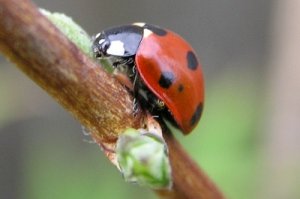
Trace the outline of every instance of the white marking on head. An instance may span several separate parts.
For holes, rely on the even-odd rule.
[[[101,33],[97,33],[99,34],[96,34],[95,38],[96,38],[100,37]]]
[[[111,41],[109,48],[107,49],[107,53],[113,55],[119,56],[123,56],[125,54],[124,43],[118,40],[119,41]]]
[[[104,39],[100,39],[98,43],[101,44],[106,40]]]
[[[132,24],[134,25],[142,27],[147,23],[141,22],[137,22]]]

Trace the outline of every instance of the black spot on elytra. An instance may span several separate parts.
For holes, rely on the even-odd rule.
[[[164,88],[168,89],[172,84],[174,82],[175,78],[174,74],[172,72],[166,71],[167,72],[162,72],[161,76],[160,77],[159,82],[158,82],[161,87]]]
[[[148,24],[146,24],[145,23],[144,28],[148,29],[154,33],[155,34],[159,36],[165,36],[167,33],[167,31],[157,26]]]
[[[198,66],[198,61],[195,54],[191,51],[188,51],[187,56],[186,55],[187,60],[188,68],[192,70],[196,70]]]
[[[195,125],[200,118],[202,113],[203,105],[201,102],[197,107],[190,121],[190,125],[193,126]]]
[[[177,89],[178,89],[178,92],[182,92],[184,90],[184,86],[181,84],[180,84]]]

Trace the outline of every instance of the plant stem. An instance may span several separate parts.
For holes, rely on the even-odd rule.
[[[99,144],[103,142],[110,143],[115,143],[119,134],[129,127],[138,128],[142,128],[144,123],[145,114],[141,111],[133,115],[133,98],[121,84],[103,70],[94,62],[87,57],[41,14],[36,6],[29,0],[0,0],[0,51],[9,59],[17,65],[20,69],[54,98],[66,109],[70,112],[91,132],[91,135]],[[173,189],[169,191],[156,191],[162,198],[177,199],[220,199],[224,197],[207,177],[188,156],[169,131],[165,130],[164,135],[169,148],[173,179]]]

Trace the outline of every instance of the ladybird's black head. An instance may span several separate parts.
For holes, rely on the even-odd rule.
[[[93,51],[96,58],[100,58],[106,56],[107,56],[107,51],[110,46],[110,41],[106,36],[104,32],[100,32],[102,33],[97,34],[93,43]]]
[[[139,27],[140,26],[129,25],[125,25],[123,26],[116,27],[109,29],[108,29],[96,35],[95,39],[93,43],[93,49],[94,55],[98,58],[111,56],[124,57],[134,56],[136,53],[143,36],[143,28]]]

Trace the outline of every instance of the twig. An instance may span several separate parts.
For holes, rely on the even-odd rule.
[[[40,13],[35,5],[29,0],[0,0],[0,49],[3,54],[12,61],[26,74],[76,117],[90,132],[95,140],[109,142],[115,142],[119,134],[129,127],[141,128],[145,116],[143,112],[139,112],[134,117],[133,110],[133,100],[131,96],[124,87],[87,57],[57,29]],[[156,191],[162,198],[179,199],[221,199],[223,196],[201,170],[196,165],[183,150],[179,144],[170,133],[164,131],[166,141],[169,147],[171,163],[173,172],[173,189],[169,191]]]

